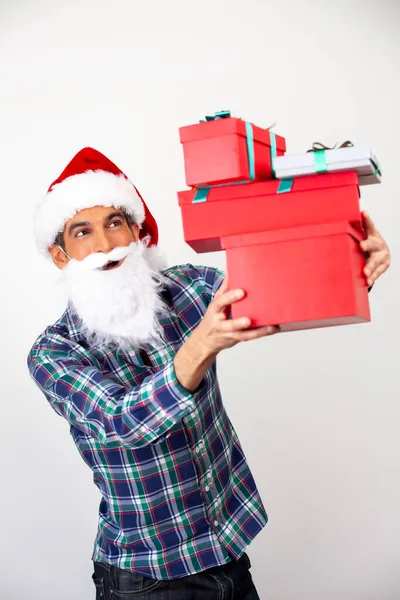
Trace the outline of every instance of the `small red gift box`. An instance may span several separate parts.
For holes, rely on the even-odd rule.
[[[230,183],[234,182],[267,180],[273,177],[272,161],[273,157],[283,155],[286,149],[285,139],[271,132],[246,122],[239,118],[233,118],[227,113],[222,113],[226,118],[215,118],[193,125],[183,127],[179,129],[180,139],[183,146],[186,180],[188,186],[197,188],[206,186]]]
[[[228,279],[230,289],[242,288],[246,293],[244,299],[232,305],[232,318],[247,316],[251,319],[251,326],[280,325],[282,331],[286,331],[358,323],[370,320],[368,289],[363,270],[365,263],[364,255],[359,246],[359,242],[363,237],[362,233],[345,221],[227,237],[222,239],[222,247],[226,250]]]
[[[179,203],[181,208],[185,241],[198,253],[222,250],[221,238],[233,235],[327,223],[337,221],[348,221],[361,227],[358,179],[356,172],[346,172],[299,177],[291,181],[268,181],[249,184],[218,187],[211,188],[206,196],[197,201],[199,193],[194,190],[178,192]]]

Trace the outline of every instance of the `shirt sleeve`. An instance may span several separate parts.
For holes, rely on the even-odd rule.
[[[196,266],[196,270],[200,273],[200,275],[203,280],[205,285],[205,289],[206,293],[209,298],[209,302],[211,302],[222,283],[225,277],[225,273],[221,270],[217,268],[213,267],[203,266]]]
[[[187,391],[178,381],[172,360],[154,374],[145,378],[141,384],[129,390],[93,366],[88,366],[72,359],[68,356],[61,357],[56,353],[53,358],[47,353],[43,355],[31,353],[28,358],[28,366],[31,376],[57,413],[65,417],[69,423],[107,447],[121,446],[136,448],[155,443],[160,439],[179,421],[193,410],[196,398],[202,391],[205,384],[204,380],[194,394]]]

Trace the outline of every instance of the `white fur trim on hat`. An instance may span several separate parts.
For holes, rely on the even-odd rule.
[[[46,195],[37,206],[34,215],[34,233],[36,244],[41,252],[48,256],[48,249],[53,243],[58,233],[63,231],[65,223],[81,210],[97,206],[113,206],[123,209],[139,225],[143,224],[145,217],[145,211],[143,203],[132,183],[123,175],[117,175],[101,170],[96,170],[74,175],[55,185]]]

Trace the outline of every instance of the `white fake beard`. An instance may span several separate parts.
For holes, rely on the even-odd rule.
[[[146,237],[143,241],[133,242],[127,247],[116,247],[108,255],[100,252],[92,254],[80,261],[71,259],[62,272],[62,279],[67,288],[67,293],[74,309],[83,322],[85,336],[92,347],[101,348],[110,344],[115,345],[121,350],[133,345],[139,348],[148,343],[156,346],[163,345],[162,329],[157,318],[168,313],[168,308],[160,296],[160,292],[167,279],[161,274],[161,258],[157,247],[147,247],[148,241]],[[100,269],[110,261],[118,261],[125,257],[124,261],[117,267],[108,271]]]

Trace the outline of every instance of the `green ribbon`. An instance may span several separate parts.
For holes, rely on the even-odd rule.
[[[314,153],[314,159],[315,169],[316,173],[324,173],[328,171],[328,168],[326,156],[326,151],[324,150],[315,150]]]
[[[205,187],[197,189],[195,196],[192,203],[201,203],[206,201],[209,193],[210,187],[208,186],[209,187]]]
[[[288,179],[280,180],[279,185],[277,191],[278,195],[280,193],[286,193],[291,191],[292,189],[293,182],[293,178]]]
[[[374,166],[375,167],[374,172],[367,175],[364,175],[363,178],[366,177],[373,177],[377,175],[382,176],[382,173],[381,168],[376,158],[374,162],[373,160],[372,163]]]
[[[255,178],[255,163],[254,146],[254,142],[253,129],[251,123],[246,122],[246,139],[248,159],[249,173],[249,180],[242,183],[247,183],[252,182]],[[241,183],[240,181],[235,183]]]
[[[276,138],[275,132],[269,131],[270,135],[271,155],[271,160],[272,178],[275,178],[275,169],[274,165],[275,159],[277,155]]]

